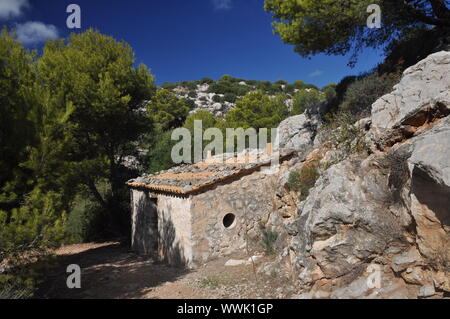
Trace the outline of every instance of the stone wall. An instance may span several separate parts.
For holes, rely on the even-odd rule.
[[[258,249],[262,229],[275,227],[281,224],[280,218],[276,211],[274,200],[276,191],[277,175],[267,175],[261,170],[231,183],[217,185],[216,187],[204,193],[194,196],[192,200],[191,212],[193,221],[192,228],[192,237],[194,249],[194,260],[199,263],[204,262],[210,259],[225,255],[237,250],[245,250],[248,243],[251,250]],[[231,226],[227,228],[223,224],[224,217],[228,214],[233,214],[235,219]]]
[[[302,166],[302,162],[298,157],[284,162],[271,174],[266,174],[266,170],[259,170],[251,174],[230,182],[221,183],[202,193],[187,197],[179,197],[160,194],[152,194],[148,195],[143,191],[133,190],[133,204],[134,208],[133,217],[133,239],[139,242],[133,243],[133,249],[149,255],[148,242],[154,243],[154,233],[148,240],[145,235],[151,226],[148,217],[136,216],[136,209],[139,208],[142,215],[149,215],[155,207],[148,203],[153,196],[156,200],[158,221],[157,222],[157,254],[159,258],[173,265],[186,265],[190,267],[194,267],[217,257],[224,256],[236,251],[245,251],[248,247],[252,253],[260,253],[264,250],[261,244],[262,231],[266,228],[277,233],[281,239],[277,242],[277,246],[286,246],[283,242],[289,236],[284,226],[286,222],[290,222],[297,218],[297,198],[284,187],[286,183],[291,170]],[[225,227],[223,221],[226,214],[233,214],[235,219],[230,227]]]
[[[132,249],[140,254],[152,256],[174,265],[188,265],[192,259],[191,232],[190,198],[184,198],[158,194],[153,194],[147,191],[132,189]]]
[[[246,250],[248,243],[248,248],[253,251],[262,249],[260,242],[263,229],[270,229],[278,233],[284,230],[283,225],[287,208],[282,199],[282,184],[284,180],[280,181],[281,172],[286,171],[289,164],[283,163],[276,174],[268,174],[264,171],[260,170],[234,181],[218,184],[207,191],[190,197],[179,197],[160,194],[149,194],[144,191],[133,190],[133,231],[132,235],[133,241],[132,248],[140,253],[148,255],[155,255],[173,265],[185,265],[193,267],[220,256],[227,255],[238,250]],[[229,227],[225,227],[223,221],[226,214],[232,214],[234,218]],[[150,217],[157,210],[157,235],[154,230],[154,223]],[[153,204],[152,197],[157,200]],[[286,210],[280,209],[280,204]]]
[[[179,197],[157,194],[158,228],[159,235],[158,242],[158,254],[160,259],[165,261],[172,265],[190,265],[192,260],[192,242],[191,238],[192,230],[192,218],[190,213],[191,199],[184,197]]]

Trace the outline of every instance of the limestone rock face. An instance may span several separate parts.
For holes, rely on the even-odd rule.
[[[447,116],[450,112],[450,52],[444,51],[433,54],[406,70],[399,84],[395,86],[393,92],[382,97],[375,102],[372,107],[372,132],[374,140],[383,138],[391,134],[393,129],[408,129],[408,126],[416,127],[424,124],[431,112],[437,116]]]
[[[316,135],[316,131],[319,123],[319,118],[316,114],[312,116],[306,113],[291,117],[281,122],[278,128],[278,136],[279,148],[289,150],[304,151],[308,150],[312,146],[314,139]]]
[[[372,154],[365,158],[350,158],[333,165],[324,171],[305,200],[298,205],[297,219],[286,224],[286,231],[291,237],[289,255],[302,292],[298,298],[426,298],[440,296],[449,291],[450,283],[450,58],[450,52],[443,52],[433,54],[405,71],[402,79],[391,94],[384,96],[373,104],[371,118],[366,120],[372,123],[367,136],[372,143]],[[281,146],[308,147],[307,114],[282,122]]]
[[[411,178],[410,200],[411,212],[415,220],[418,237],[417,242],[420,252],[431,261],[440,263],[437,260],[442,260],[450,262],[450,232],[450,140],[450,118],[447,119],[432,129],[412,143],[412,152],[411,156],[408,160]]]
[[[435,290],[448,291],[450,280],[450,189],[449,179],[450,159],[449,149],[450,141],[450,116],[427,130],[403,143],[394,146],[389,153],[377,153],[363,160],[347,160],[330,167],[317,182],[307,199],[299,206],[294,235],[290,248],[296,252],[294,260],[300,284],[311,288],[313,298],[326,295],[321,286],[325,282],[332,282],[335,288],[328,290],[329,298],[427,298],[435,295]],[[376,267],[380,266],[379,274],[382,285],[378,288],[367,284],[372,274],[365,269],[375,262]]]
[[[444,51],[433,54],[406,70],[399,84],[396,85],[393,92],[382,97],[375,102],[372,106],[372,125],[369,136],[372,141],[376,144],[377,148],[383,150],[403,140],[411,137],[426,124],[433,120],[446,117],[450,114],[450,52]]]
[[[389,198],[388,178],[374,166],[374,158],[370,158],[360,163],[343,162],[332,167],[320,178],[306,200],[300,205],[298,214],[299,218],[297,222],[298,234],[292,245],[299,251],[298,266],[303,269],[304,273],[313,272],[316,267],[320,268],[326,278],[337,278],[351,273],[356,266],[381,254],[391,245],[401,246],[403,240],[402,235],[403,227],[408,226],[411,220],[407,212],[401,210],[394,214],[386,204]],[[306,276],[305,284],[311,276]]]
[[[440,185],[446,188],[450,188],[450,121],[447,120],[426,133],[418,137],[416,141],[414,141],[412,154],[409,163],[428,177],[435,183]]]
[[[398,273],[403,271],[410,267],[415,265],[420,264],[421,258],[420,254],[419,253],[415,248],[412,248],[400,255],[393,258],[391,265],[391,267],[394,271]]]

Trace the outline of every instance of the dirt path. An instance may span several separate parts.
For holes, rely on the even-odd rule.
[[[255,276],[252,265],[243,265],[231,267],[224,266],[228,259],[247,259],[247,256],[238,254],[215,260],[195,270],[170,267],[162,263],[158,263],[130,252],[128,248],[118,243],[109,242],[98,244],[82,244],[62,247],[56,253],[60,261],[60,266],[51,272],[39,292],[39,296],[46,298],[75,298],[88,299],[105,298],[172,299],[239,298],[287,298],[292,292],[288,290],[285,279],[273,277],[267,278],[260,275]],[[77,264],[82,268],[81,283],[81,289],[68,289],[66,285],[67,274],[66,267],[70,264]],[[258,262],[268,261],[264,259]]]

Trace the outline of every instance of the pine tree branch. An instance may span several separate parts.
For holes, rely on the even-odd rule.
[[[410,13],[412,15],[418,20],[424,23],[437,26],[444,27],[450,27],[450,10],[446,6],[445,0],[428,0],[432,7],[435,17],[427,15],[421,10],[416,8],[414,5],[415,0],[404,0],[404,3],[407,9]]]

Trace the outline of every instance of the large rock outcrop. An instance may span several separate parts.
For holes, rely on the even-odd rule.
[[[440,118],[445,117],[450,114],[450,53],[445,51],[441,51],[430,56],[404,71],[403,76],[399,84],[395,86],[393,92],[382,97],[373,104],[372,109],[372,127],[371,132],[373,141],[382,147],[389,146],[410,136],[420,127],[432,118]]]
[[[322,103],[317,110],[311,110],[302,114],[290,117],[280,123],[277,133],[277,139],[278,145],[281,150],[291,150],[300,151],[304,154],[306,154],[310,151],[317,133],[317,130],[321,123]]]
[[[290,245],[283,256],[288,256],[300,288],[304,293],[297,297],[304,298],[425,298],[437,296],[447,296],[450,292],[450,116],[450,52],[443,51],[434,54],[406,70],[401,81],[392,92],[376,101],[372,108],[372,127],[368,133],[368,140],[372,141],[372,154],[365,158],[350,158],[328,168],[318,180],[306,199],[298,206],[298,219],[286,224],[286,230],[291,236]],[[297,137],[289,133],[285,136],[294,136],[293,141],[285,141],[283,145],[302,144],[304,132]]]
[[[450,267],[450,239],[449,235],[450,225],[450,118],[446,118],[431,129],[408,142],[393,148],[393,154],[403,153],[410,154],[407,164],[410,181],[409,193],[405,200],[415,221],[417,234],[417,244],[420,251],[430,262],[438,264],[442,262],[448,263],[444,266]]]

